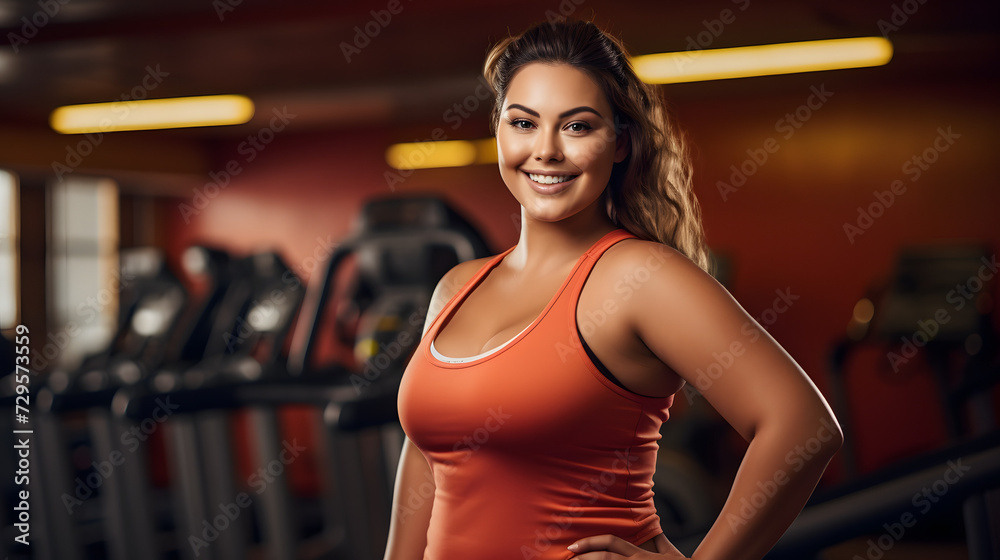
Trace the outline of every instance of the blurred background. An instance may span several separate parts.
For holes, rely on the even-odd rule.
[[[519,209],[487,155],[458,166],[414,170],[393,160],[390,146],[415,141],[488,139],[491,99],[479,77],[485,54],[496,41],[538,22],[567,17],[592,20],[623,40],[633,55],[848,37],[887,36],[895,52],[884,66],[659,85],[693,148],[696,187],[719,280],[809,374],[835,408],[848,438],[801,518],[772,554],[792,558],[997,558],[1000,531],[997,360],[998,134],[998,4],[982,0],[708,1],[575,0],[466,2],[451,0],[337,2],[49,0],[0,2],[0,325],[3,335],[3,540],[9,558],[381,558],[401,433],[395,414],[395,386],[421,331],[426,303],[438,278],[457,262],[500,252],[518,241]],[[720,509],[746,445],[692,388],[678,395],[661,443],[656,502],[667,534],[690,552]],[[247,95],[255,111],[244,125],[61,135],[50,126],[51,112],[64,105],[149,99],[216,94]],[[15,370],[15,355],[30,355],[30,376]]]

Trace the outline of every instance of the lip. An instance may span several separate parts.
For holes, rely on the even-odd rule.
[[[531,179],[529,173],[541,175],[550,175],[548,176],[562,175],[548,172],[522,171],[529,185],[532,189],[541,194],[551,195],[556,194],[564,190],[574,183],[579,176],[578,174],[571,179],[561,183],[550,185],[541,184]],[[564,175],[572,175],[567,173]]]

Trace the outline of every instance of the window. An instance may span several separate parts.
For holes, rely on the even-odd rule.
[[[19,253],[20,249],[19,238],[19,207],[17,178],[12,174],[0,169],[0,328],[13,341],[12,331],[20,321],[19,296]]]
[[[49,297],[49,323],[61,348],[57,363],[64,367],[75,367],[86,355],[102,350],[110,341],[115,331],[118,312],[118,297],[121,286],[118,258],[119,231],[118,188],[113,180],[99,178],[71,177],[50,186],[50,237],[48,247]]]

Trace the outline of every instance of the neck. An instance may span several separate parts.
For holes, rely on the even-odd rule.
[[[594,205],[568,218],[555,222],[542,221],[532,218],[521,206],[521,228],[517,245],[505,260],[515,269],[522,271],[528,270],[542,274],[551,271],[555,271],[569,263],[574,262],[599,239],[611,231],[617,228],[606,214],[602,205],[598,200]]]

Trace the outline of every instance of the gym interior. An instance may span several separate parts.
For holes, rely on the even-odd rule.
[[[888,39],[892,60],[873,66],[665,83],[658,86],[692,146],[695,187],[718,280],[804,369],[835,410],[846,438],[805,509],[767,557],[805,559],[995,559],[1000,557],[1000,406],[997,303],[1000,191],[996,176],[999,7],[985,0],[761,1],[664,2],[641,0],[376,0],[357,2],[210,0],[0,0],[0,326],[3,336],[0,549],[8,559],[381,559],[386,544],[395,471],[404,437],[395,407],[399,379],[418,340],[433,286],[454,264],[502,252],[518,242],[521,210],[499,175],[489,125],[493,98],[480,72],[492,44],[535,23],[570,18],[592,20],[624,41],[631,54],[681,53],[677,67],[696,64],[717,49],[858,37]],[[659,444],[654,500],[667,537],[689,554],[719,514],[747,444],[689,383],[676,397]],[[192,124],[149,130],[114,129],[145,100],[233,95],[253,110],[236,124]],[[96,130],[58,129],[61,107],[110,102],[112,112]],[[706,358],[706,376],[731,362],[725,353]]]

